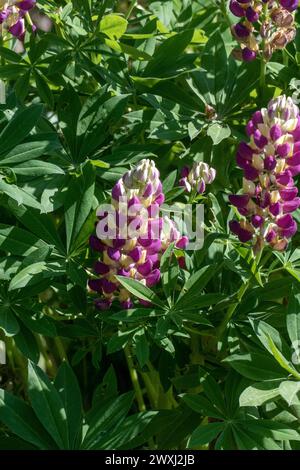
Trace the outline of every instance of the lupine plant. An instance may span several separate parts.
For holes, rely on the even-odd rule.
[[[0,449],[61,450],[300,450],[300,252],[298,183],[300,171],[299,56],[299,21],[298,0],[167,0],[163,1],[91,0],[0,1]]]

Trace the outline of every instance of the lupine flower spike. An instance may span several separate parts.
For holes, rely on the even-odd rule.
[[[232,34],[236,38],[240,45],[240,49],[235,49],[234,54],[236,58],[246,61],[251,61],[255,59],[259,53],[265,60],[269,60],[275,50],[282,49],[295,38],[296,32],[294,17],[294,11],[298,8],[299,0],[230,0],[229,7],[231,12],[241,20],[232,27]]]
[[[29,19],[30,24],[33,31],[37,30],[35,26],[28,17],[28,13],[36,4],[36,0],[0,0],[0,19],[1,35],[6,30],[19,40],[23,40],[25,35],[26,29],[26,25],[25,18]]]
[[[195,192],[199,194],[204,194],[207,185],[212,183],[216,177],[216,173],[215,169],[211,167],[207,164],[203,162],[194,162],[192,168],[186,166],[182,169],[181,174],[181,178],[179,182],[179,185],[185,188],[188,193]]]
[[[232,205],[236,207],[241,216],[241,220],[231,220],[230,225],[231,230],[243,242],[252,241],[255,252],[259,252],[264,246],[268,245],[275,250],[282,251],[287,247],[288,241],[297,231],[297,225],[291,214],[300,206],[300,201],[293,177],[300,173],[300,123],[299,110],[291,98],[283,95],[271,100],[267,109],[264,108],[254,113],[246,128],[247,133],[250,139],[249,143],[240,142],[237,153],[237,163],[244,171],[242,194],[232,195],[228,198]]]
[[[90,236],[90,245],[92,249],[98,251],[100,256],[94,267],[97,278],[89,280],[89,288],[102,296],[96,299],[95,304],[98,309],[105,310],[110,307],[114,299],[118,299],[124,309],[132,308],[133,304],[130,293],[120,285],[115,276],[119,275],[137,280],[149,287],[155,286],[160,280],[160,258],[170,243],[175,242],[177,248],[182,249],[186,248],[188,241],[187,237],[181,237],[173,222],[166,217],[160,218],[159,210],[164,201],[164,196],[159,173],[153,161],[144,159],[135,168],[125,173],[123,177],[116,183],[112,190],[112,204],[116,210],[116,224],[119,232],[112,240],[102,236],[103,214],[98,214],[100,219],[96,228],[96,235]],[[131,226],[139,230],[139,236],[123,238],[120,234],[122,224],[127,227]],[[141,215],[143,210],[146,211],[147,216],[144,221]],[[109,231],[113,226],[113,223],[105,228]],[[127,215],[124,221],[124,211]]]

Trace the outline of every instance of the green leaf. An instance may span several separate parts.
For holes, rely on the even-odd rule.
[[[107,354],[111,354],[120,350],[125,347],[128,342],[131,338],[132,337],[135,330],[129,330],[131,331],[120,332],[120,331],[112,336],[110,338],[107,345]]]
[[[30,69],[27,72],[22,75],[19,76],[15,83],[15,87],[14,87],[16,95],[22,104],[23,104],[29,92],[31,73]]]
[[[268,340],[268,344],[271,352],[276,360],[280,365],[283,368],[299,380],[300,380],[300,374],[292,365],[283,355],[276,346],[273,341],[271,337],[269,337]]]
[[[32,196],[22,189],[18,187],[14,184],[9,184],[5,182],[6,181],[0,179],[0,193],[3,192],[12,199],[17,202],[18,205],[24,204],[26,206],[37,209],[40,209],[40,204],[35,197]]]
[[[6,425],[13,433],[19,437],[43,450],[48,449],[54,449],[57,447],[46,431],[41,425],[30,406],[20,399],[7,392],[4,390],[0,389],[0,421]]]
[[[287,325],[287,329],[292,345],[294,349],[300,347],[300,293],[296,290],[295,286],[292,286],[289,297],[287,313],[286,321]]]
[[[212,441],[224,430],[225,424],[223,423],[211,423],[207,425],[201,425],[194,430],[188,442],[188,448],[192,448],[208,444]]]
[[[128,23],[126,19],[116,14],[110,14],[103,17],[100,23],[100,31],[103,33],[111,39],[118,39],[126,32]]]
[[[182,398],[186,405],[196,412],[203,416],[207,416],[218,419],[223,419],[223,414],[217,408],[214,403],[211,402],[206,398],[203,395],[185,394],[182,397]]]
[[[30,400],[37,417],[50,434],[61,450],[62,449],[69,449],[69,441],[66,412],[60,395],[42,370],[33,363],[29,362],[28,367],[28,391]]]
[[[138,308],[134,309],[130,309],[122,311],[115,313],[109,317],[112,320],[117,321],[121,321],[125,323],[135,323],[144,322],[145,320],[161,316],[162,312],[158,310],[159,311],[156,311],[150,308]]]
[[[34,76],[38,93],[42,101],[47,104],[51,109],[54,105],[54,101],[52,93],[50,88],[45,78],[40,72],[36,71],[35,70]]]
[[[46,242],[56,247],[60,253],[65,253],[65,249],[63,244],[59,236],[55,226],[51,218],[44,214],[40,214],[40,212],[22,205],[18,205],[13,201],[9,201],[9,209],[12,214],[30,231]]]
[[[18,54],[12,50],[8,48],[4,47],[0,47],[0,57],[5,59],[10,62],[17,63],[18,63],[22,61],[22,55]]]
[[[274,359],[265,353],[256,351],[248,354],[233,354],[222,361],[228,363],[238,372],[245,377],[254,380],[258,381],[263,380],[272,380],[280,378],[285,378],[286,374],[278,365]]]
[[[283,336],[273,327],[267,323],[263,321],[250,320],[250,323],[254,330],[257,336],[266,349],[274,356],[274,347],[280,351],[284,356],[288,356],[291,354],[290,349]]]
[[[20,329],[19,324],[14,314],[10,308],[6,306],[0,305],[0,327],[4,332],[6,336],[10,337],[16,335],[19,331]]]
[[[33,285],[39,283],[41,280],[53,277],[57,277],[63,275],[65,271],[64,267],[59,264],[61,263],[48,263],[44,261],[40,261],[29,265],[19,271],[12,279],[9,285],[9,291],[11,291]]]
[[[66,233],[67,241],[67,249],[69,253],[72,249],[72,245],[76,243],[76,239],[79,234],[81,229],[88,217],[92,208],[94,192],[95,190],[95,173],[92,165],[88,164],[84,168],[81,176],[72,179],[69,185],[67,195],[66,195],[64,204],[65,208]]]
[[[35,363],[39,362],[40,352],[35,337],[31,331],[31,330],[26,327],[23,323],[20,323],[20,331],[14,337],[14,341],[17,347],[25,357]]]
[[[40,176],[58,174],[65,174],[64,170],[58,166],[52,163],[38,160],[30,160],[30,161],[19,164],[13,167],[13,170],[16,175],[21,175],[33,177]]]
[[[41,105],[32,105],[16,112],[13,117],[2,131],[0,135],[1,147],[0,153],[3,154],[14,147],[22,141],[30,132],[37,123],[41,116],[42,110],[43,109]]]
[[[0,249],[13,254],[26,257],[30,255],[40,248],[49,246],[44,242],[36,237],[32,234],[24,230],[17,227],[0,224]]]
[[[128,290],[132,294],[138,298],[143,300],[148,301],[160,307],[164,310],[167,309],[165,305],[157,296],[153,291],[143,284],[137,280],[125,277],[116,275],[116,279],[120,282],[120,284]]]
[[[272,401],[277,398],[280,394],[279,389],[280,381],[268,381],[264,382],[256,383],[251,386],[247,387],[242,393],[239,400],[240,406],[260,406],[269,401]]]
[[[198,271],[190,276],[184,285],[175,307],[177,309],[190,306],[195,302],[195,299],[198,299],[201,292],[216,273],[220,269],[220,265],[209,265],[202,268]]]
[[[174,243],[171,243],[165,251],[162,256],[160,263],[160,267],[162,283],[165,294],[167,298],[168,303],[171,308],[172,305],[172,291],[175,291],[176,284],[179,273],[179,268],[178,263],[175,257],[173,252],[174,248]]]
[[[217,123],[213,123],[211,124],[210,124],[207,131],[207,135],[212,138],[213,144],[214,145],[218,145],[223,140],[227,138],[231,135],[231,130],[229,126],[227,125]]]
[[[173,189],[176,182],[177,176],[177,170],[174,170],[165,178],[162,184],[163,186],[163,192],[166,193]]]
[[[54,382],[54,385],[60,396],[63,403],[66,414],[70,444],[70,449],[76,449],[77,445],[81,440],[82,428],[82,411],[81,413],[82,406],[81,393],[76,376],[70,367],[65,361],[60,366]]]
[[[224,42],[218,30],[209,40],[206,44],[204,51],[201,58],[201,66],[202,70],[192,73],[192,77],[194,82],[194,90],[205,104],[213,106],[218,111],[222,109],[225,100],[224,83],[226,82],[228,74],[228,67],[227,56]]]
[[[300,404],[300,382],[287,381],[283,381],[280,385],[279,388],[279,392],[281,396],[285,399],[289,406],[297,405],[298,407]]]
[[[11,151],[4,156],[3,159],[0,159],[0,166],[12,166],[16,164],[22,163],[26,161],[36,159],[42,155],[47,154],[53,150],[59,147],[59,142],[55,139],[51,140],[43,140],[39,141],[27,142],[21,144],[17,146]]]
[[[149,342],[146,336],[144,328],[140,330],[134,335],[135,349],[136,356],[138,360],[140,367],[143,368],[147,363],[149,359],[150,350],[149,349]]]
[[[107,403],[102,405],[92,416],[90,421],[88,430],[86,434],[82,445],[82,449],[92,450],[97,448],[98,442],[106,436],[109,437],[114,430],[122,423],[131,407],[133,401],[134,395],[131,391],[122,395],[116,399],[114,399]]]
[[[245,429],[252,433],[265,438],[268,437],[272,438],[276,440],[293,440],[300,441],[300,436],[299,432],[293,429],[286,424],[278,421],[274,421],[263,419],[256,420],[252,419],[251,420],[237,421],[241,423]]]
[[[190,311],[197,310],[201,309],[205,307],[211,306],[220,302],[224,300],[229,298],[225,295],[221,294],[216,294],[212,293],[210,294],[200,294],[198,298],[193,299],[189,305],[184,305],[182,306],[181,304],[177,305],[177,303],[173,309],[173,311],[180,312],[183,316]],[[194,314],[199,316],[199,312]]]
[[[178,71],[179,59],[182,53],[191,42],[193,37],[193,30],[187,30],[176,34],[173,36],[165,40],[156,51],[151,61],[149,62],[144,70],[144,77],[162,77],[165,73],[169,75],[173,73],[176,75]]]

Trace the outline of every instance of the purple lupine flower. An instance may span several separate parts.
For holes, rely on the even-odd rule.
[[[267,244],[276,250],[282,251],[286,248],[288,241],[297,231],[297,225],[291,214],[300,207],[300,200],[293,176],[300,174],[300,129],[299,110],[292,99],[283,95],[271,100],[267,108],[255,113],[251,119],[251,126],[247,125],[247,132],[250,138],[250,143],[243,142],[238,146],[237,157],[237,163],[244,171],[243,187],[242,194],[229,196],[229,202],[236,207],[241,216],[240,220],[232,220],[229,225],[232,232],[239,237],[240,242],[252,241],[254,251],[258,252]],[[256,177],[249,178],[249,169],[255,170]],[[261,138],[256,136],[264,136],[264,145],[262,146]],[[240,164],[247,161],[247,165]]]
[[[9,28],[9,32],[14,36],[22,40],[25,34],[25,23],[24,19],[20,18]]]
[[[36,0],[20,0],[22,1],[17,1],[15,5],[19,8],[24,11],[28,11],[32,9],[36,4]]]
[[[118,299],[122,308],[127,309],[132,308],[133,304],[131,294],[119,284],[115,276],[118,275],[137,280],[147,286],[152,287],[159,283],[161,275],[160,270],[160,257],[173,241],[178,250],[184,250],[188,244],[188,238],[180,235],[173,221],[166,217],[161,218],[159,214],[160,205],[165,201],[159,173],[153,161],[145,159],[123,175],[112,189],[112,205],[116,211],[116,216],[111,228],[108,216],[108,212],[99,210],[97,214],[96,235],[91,236],[89,242],[91,248],[101,254],[93,268],[98,278],[89,280],[88,285],[91,290],[102,294],[102,298],[97,298],[95,302],[96,309],[105,310],[110,307],[114,299]],[[104,237],[98,228],[104,224],[106,234],[109,234],[112,228],[122,229],[122,222],[126,227],[140,231],[132,236],[128,235],[126,239],[117,232],[112,238]],[[214,172],[205,167],[202,172],[208,183],[214,179]],[[123,214],[125,203],[127,210],[127,215]],[[142,215],[142,210],[147,217],[145,222]]]
[[[3,24],[4,28],[15,37],[22,41],[24,39],[26,30],[26,17],[28,20],[28,13],[36,4],[36,0],[9,0],[5,2],[1,2],[0,19],[0,24]],[[31,26],[32,31],[35,33],[36,27],[31,20],[29,22]]]
[[[234,24],[231,29],[233,35],[241,46],[233,51],[235,57],[240,60],[251,61],[255,59],[258,55],[263,56],[264,60],[269,60],[275,50],[284,48],[290,42],[294,39],[296,33],[294,13],[298,6],[300,0],[229,0],[229,8],[233,15],[239,19],[238,23]]]
[[[194,162],[191,169],[187,166],[182,168],[181,173],[181,178],[179,181],[179,185],[185,188],[186,191],[190,193],[195,191],[199,194],[204,194],[207,184],[211,184],[215,179],[216,175],[216,170],[208,165],[207,163],[201,162]]]

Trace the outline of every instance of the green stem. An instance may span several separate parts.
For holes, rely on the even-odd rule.
[[[53,377],[56,375],[56,368],[53,363],[50,357],[49,357],[47,344],[45,340],[42,336],[37,334],[38,335],[35,335],[40,351],[43,357],[44,357],[46,368],[50,375]]]
[[[9,358],[10,357],[15,366],[18,371],[18,375],[22,378],[22,382],[24,386],[24,389],[26,389],[27,381],[27,360],[21,355],[12,338],[8,337],[7,339],[6,337],[7,353]]]
[[[249,279],[246,283],[242,284],[242,285],[239,290],[237,296],[237,302],[236,302],[230,306],[222,322],[218,328],[217,329],[217,338],[219,341],[222,337],[227,327],[227,326],[231,319],[235,311],[243,297],[249,286],[251,279]]]
[[[25,17],[30,26],[33,26],[33,23],[29,13],[27,12],[25,15]]]
[[[56,337],[54,340],[57,351],[59,356],[62,362],[63,361],[64,361],[68,363],[68,359],[63,343],[59,337]]]
[[[126,15],[126,19],[129,19],[131,14],[135,7],[137,3],[137,0],[132,0],[129,7],[127,12]]]
[[[266,68],[267,62],[264,55],[265,49],[265,41],[263,38],[261,46],[262,48],[260,60],[260,92],[263,99],[266,83]],[[266,2],[263,6],[262,19],[262,24],[266,21],[268,20],[268,5]]]
[[[151,406],[151,407],[153,410],[157,409],[158,405],[158,395],[156,391],[152,381],[148,374],[149,373],[143,373],[142,371],[142,377],[146,387],[147,393]]]
[[[202,354],[200,350],[200,339],[198,335],[194,333],[191,333],[191,363],[194,364],[203,365],[204,363],[203,355]]]
[[[134,391],[135,391],[136,398],[139,410],[140,411],[146,411],[146,407],[144,402],[143,395],[139,382],[137,373],[134,364],[131,353],[130,346],[127,344],[124,349],[124,351],[129,371]]]
[[[237,294],[237,301],[229,307],[223,320],[219,326],[216,331],[216,336],[218,341],[221,339],[226,329],[228,324],[240,303],[244,295],[251,284],[252,280],[252,276],[246,282],[242,284]],[[255,259],[251,268],[251,271],[254,275],[258,268],[259,262],[261,258],[262,254],[262,250],[256,255]]]
[[[227,24],[230,29],[231,27],[231,23],[227,10],[227,4],[226,0],[221,0],[221,5],[220,5],[222,13]]]
[[[260,86],[261,94],[263,95],[265,89],[266,81],[266,62],[264,58],[262,57],[261,56],[260,69]]]

